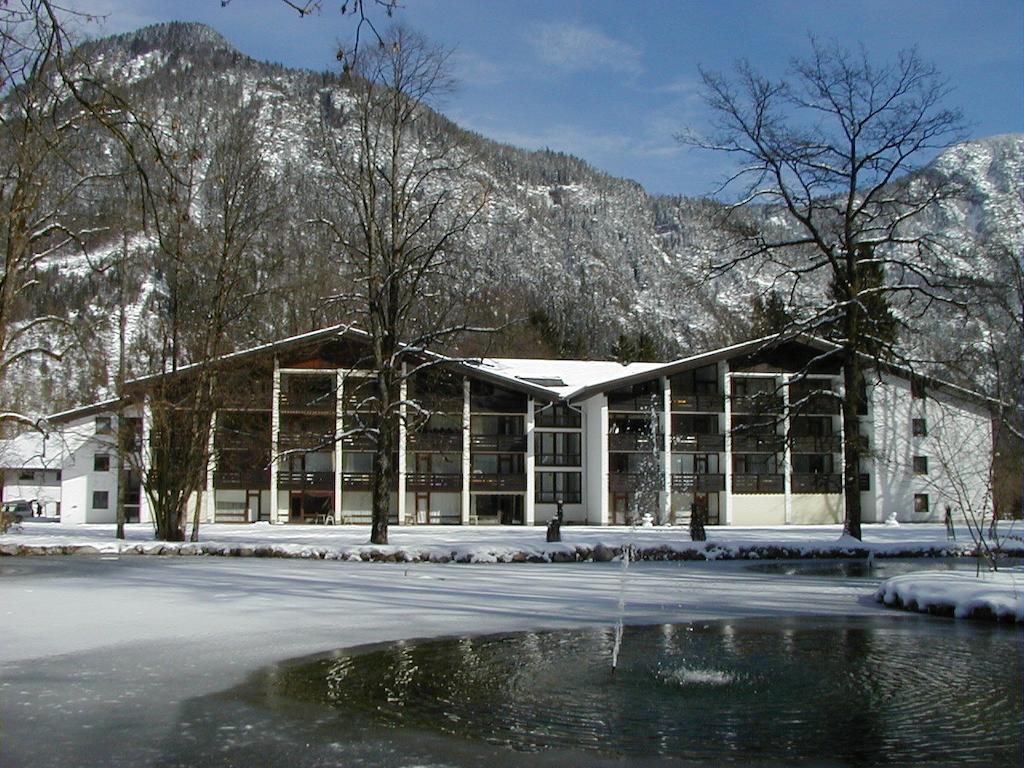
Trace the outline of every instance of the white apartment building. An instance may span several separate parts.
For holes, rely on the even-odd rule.
[[[686,524],[695,508],[703,508],[711,525],[749,526],[838,523],[844,519],[842,484],[844,437],[840,415],[841,371],[827,362],[828,342],[810,339],[782,342],[760,339],[664,363],[621,363],[605,361],[497,359],[443,362],[406,384],[401,398],[410,404],[395,444],[392,525],[545,524],[562,503],[567,524],[623,525],[649,514],[657,523]],[[214,418],[201,514],[208,522],[369,523],[372,439],[358,431],[363,394],[358,332],[329,328],[224,357],[225,392]],[[985,502],[992,449],[991,423],[984,398],[961,389],[889,367],[866,376],[860,429],[865,451],[859,476],[864,522],[941,522],[947,504],[954,510]],[[60,470],[62,523],[113,522],[118,482],[125,482],[128,519],[149,520],[148,504],[135,473],[117,470],[113,439],[118,405],[109,401],[54,415],[50,420],[68,449]],[[158,376],[134,381],[123,411],[144,445],[148,441],[147,390]]]

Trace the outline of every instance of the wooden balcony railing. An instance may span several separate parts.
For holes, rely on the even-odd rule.
[[[334,450],[334,433],[300,432],[281,432],[278,437],[278,447],[283,450],[294,450],[298,449],[330,451]]]
[[[725,436],[721,434],[672,434],[671,439],[671,446],[674,451],[691,452],[720,452],[725,450]]]
[[[526,395],[471,395],[471,413],[492,413],[525,414],[527,409]]]
[[[270,470],[247,470],[243,471],[219,470],[214,472],[213,480],[214,488],[235,490],[254,489],[270,489]]]
[[[410,451],[461,452],[462,448],[462,432],[439,432],[423,431],[421,432],[412,432],[407,435],[407,446]]]
[[[783,409],[783,400],[782,396],[762,394],[749,396],[734,395],[731,399],[732,411],[738,413],[781,413]]]
[[[610,472],[608,476],[609,480],[609,490],[614,493],[635,493],[642,485],[655,492],[663,487],[661,473],[648,474],[619,472]]]
[[[462,474],[441,474],[413,473],[406,475],[406,487],[408,491],[420,492],[439,491],[462,491]]]
[[[373,435],[365,433],[346,434],[341,440],[343,449],[362,451],[373,451],[376,445],[376,441]]]
[[[795,453],[826,454],[833,453],[840,453],[842,449],[840,435],[834,433],[833,435],[813,436],[791,436],[791,450]]]
[[[767,434],[734,433],[732,437],[732,453],[778,453],[784,451],[785,439],[783,435]]]
[[[701,412],[720,413],[724,411],[724,396],[720,394],[705,394],[673,393],[671,400],[671,411],[676,412]]]
[[[814,473],[792,473],[791,478],[792,493],[842,493],[842,475],[838,474]]]
[[[284,489],[305,489],[328,490],[334,488],[334,473],[329,471],[308,471],[304,472],[290,471],[283,471],[278,473],[278,487]]]
[[[622,433],[609,433],[608,438],[608,450],[613,451],[642,452],[651,452],[664,449],[664,435],[660,433],[653,438],[650,434],[630,432]]]
[[[233,389],[229,391],[222,391],[220,395],[220,408],[227,410],[271,410],[273,389],[268,385]]]
[[[334,414],[336,410],[334,395],[326,396],[303,392],[291,393],[283,390],[280,395],[279,408],[283,412],[310,414]]]
[[[629,412],[650,413],[652,408],[659,412],[664,409],[663,398],[657,394],[636,396],[609,394],[608,399],[608,407],[610,411],[619,412]]]
[[[732,478],[732,492],[738,494],[760,494],[783,493],[785,485],[784,476],[780,474],[734,474]]]
[[[673,491],[682,492],[717,492],[725,490],[725,474],[709,474],[672,474],[671,479],[671,486]]]
[[[825,393],[818,393],[800,396],[791,393],[790,400],[790,406],[791,410],[802,415],[836,415],[840,413],[841,402],[838,396]]]
[[[479,434],[470,436],[470,446],[472,451],[513,452],[525,452],[527,448],[525,435],[493,435]]]
[[[435,413],[462,414],[464,407],[464,402],[462,396],[437,396],[426,394],[421,395],[412,395],[408,398],[417,403],[423,410]]]
[[[473,474],[470,478],[470,489],[474,491],[516,491],[521,492],[526,490],[526,474],[513,475],[489,474]]]

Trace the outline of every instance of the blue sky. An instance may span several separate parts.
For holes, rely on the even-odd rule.
[[[916,45],[922,58],[937,65],[954,89],[948,103],[964,110],[971,138],[1024,130],[1024,0],[775,0],[403,0],[396,17],[436,42],[453,49],[452,66],[460,86],[438,106],[453,121],[493,139],[528,148],[548,148],[581,156],[602,171],[640,181],[650,192],[695,195],[710,193],[724,174],[723,159],[681,146],[672,137],[686,125],[700,129],[707,117],[699,93],[699,67],[726,70],[743,57],[767,74],[782,74],[791,58],[808,52],[808,33],[852,47],[863,44],[873,59],[888,59],[901,49]],[[202,21],[214,27],[248,56],[319,70],[334,67],[337,44],[350,44],[354,23],[338,13],[341,0],[323,0],[323,13],[302,19],[279,0],[234,0],[224,9],[219,0],[75,0],[75,6],[108,15],[92,34],[115,33],[171,19]]]

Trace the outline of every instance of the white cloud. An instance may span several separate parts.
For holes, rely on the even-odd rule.
[[[544,22],[532,25],[530,42],[541,62],[564,72],[574,73],[597,70],[608,70],[636,74],[642,71],[642,53],[640,49],[626,42],[609,37],[598,29],[573,22]]]

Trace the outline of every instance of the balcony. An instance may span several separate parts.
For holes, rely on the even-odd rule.
[[[622,433],[612,433],[608,435],[608,450],[613,451],[636,452],[651,452],[663,450],[664,444],[664,435],[659,433],[653,440],[649,434],[634,432],[626,432]]]
[[[493,395],[471,394],[471,412],[476,413],[489,413],[526,414],[527,404],[526,396],[510,393],[506,395],[492,394]]]
[[[269,385],[233,389],[221,392],[220,408],[224,410],[272,410],[272,389]]]
[[[229,490],[270,489],[270,472],[268,468],[261,470],[241,470],[237,471],[227,470],[214,472],[213,481],[214,488]]]
[[[526,474],[507,475],[499,474],[472,474],[470,480],[470,491],[491,491],[524,492],[526,488]]]
[[[333,433],[307,432],[281,432],[278,437],[278,447],[282,450],[333,450],[335,439]]]
[[[407,435],[407,446],[410,451],[456,452],[462,452],[462,432],[436,432],[424,431],[422,432],[412,432]]]
[[[446,491],[462,491],[462,474],[445,474],[413,473],[406,475],[406,487],[408,491],[415,492]]]
[[[791,478],[792,493],[827,493],[832,494],[842,492],[842,475],[838,474],[812,473],[792,473]]]
[[[346,434],[341,440],[343,449],[361,451],[373,451],[376,446],[376,438],[371,434],[365,433]]]
[[[790,399],[790,406],[793,411],[802,415],[839,415],[841,402],[837,395],[821,392],[811,394],[799,395],[791,392]]]
[[[609,491],[616,493],[633,493],[643,489],[656,492],[663,489],[662,473],[658,472],[646,473],[610,472],[608,476],[609,480]]]
[[[483,452],[526,452],[526,435],[470,435],[470,446],[472,451]]]
[[[283,471],[278,473],[278,487],[282,489],[302,489],[329,490],[334,488],[334,473],[329,471]]]
[[[717,492],[725,490],[725,474],[672,474],[671,479],[671,487],[674,492]]]
[[[659,394],[635,396],[631,395],[622,395],[608,394],[608,410],[616,412],[629,412],[650,413],[652,408],[659,412],[663,410],[663,399]]]
[[[334,394],[326,395],[310,392],[295,392],[281,391],[279,405],[280,412],[285,413],[312,414],[335,414],[336,410]]]
[[[732,492],[738,494],[779,494],[784,493],[785,482],[782,474],[737,474],[732,476]]]
[[[721,434],[697,434],[693,435],[683,434],[672,434],[671,439],[671,446],[673,451],[688,452],[720,452],[725,450],[725,436]]]
[[[781,413],[783,409],[783,399],[780,395],[762,394],[756,395],[734,395],[731,399],[732,411],[736,413]]]
[[[703,412],[720,413],[724,411],[724,396],[720,394],[705,394],[673,393],[671,400],[671,411],[676,412]]]
[[[445,396],[424,394],[422,395],[411,395],[410,399],[416,402],[421,409],[434,413],[462,414],[464,407],[464,401],[462,396]]]
[[[833,435],[811,436],[792,436],[790,440],[791,442],[791,449],[793,453],[816,454],[831,454],[840,453],[842,449],[840,435],[834,433]]]
[[[344,472],[342,475],[342,489],[352,491],[369,491],[372,489],[373,477],[373,473],[367,472]],[[391,484],[391,490],[396,491],[398,487],[398,471],[392,473]],[[333,473],[323,473],[329,475],[333,479]]]
[[[783,435],[771,434],[753,434],[747,433],[737,434],[732,435],[732,444],[731,448],[733,453],[778,453],[784,451],[785,439]]]

